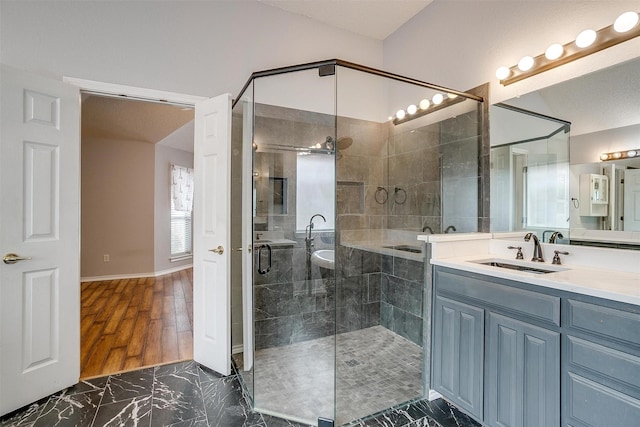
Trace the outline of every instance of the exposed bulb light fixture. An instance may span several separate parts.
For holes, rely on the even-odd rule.
[[[564,52],[564,48],[561,44],[555,43],[554,43],[547,48],[545,52],[545,57],[549,60],[553,60],[557,59],[562,56]]]
[[[423,99],[419,102],[419,106],[421,110],[425,110],[429,108],[430,104],[430,101],[427,99]]]
[[[450,99],[454,99],[458,97],[458,95],[456,94],[451,93],[447,93],[447,97]]]
[[[508,68],[510,67],[502,66],[496,70],[496,76],[499,80],[503,80],[510,76],[512,71]]]
[[[535,62],[534,58],[530,56],[523,56],[518,63],[518,69],[522,71],[526,71],[530,70],[533,66]]]
[[[617,151],[615,152],[603,153],[599,156],[601,161],[620,160],[638,157],[640,154],[640,149],[630,149],[632,150]]]
[[[624,33],[629,31],[635,27],[638,23],[639,19],[638,13],[634,12],[625,12],[618,17],[615,21],[613,26],[615,31],[619,33]]]
[[[407,113],[411,115],[415,114],[417,112],[417,108],[416,105],[412,104],[407,107]]]
[[[578,34],[576,38],[575,44],[581,48],[585,48],[591,46],[595,42],[597,38],[597,32],[591,29],[586,29]]]
[[[444,99],[443,95],[439,93],[436,93],[432,98],[433,103],[436,105],[438,105],[442,103]]]
[[[506,86],[581,58],[640,36],[640,15],[635,12],[625,12],[619,16],[613,24],[596,31],[592,29],[587,29],[579,33],[575,40],[564,44],[555,43],[549,46],[544,53],[534,56],[524,56],[517,64],[510,67],[501,66],[496,71],[496,76],[502,85]]]
[[[405,116],[406,115],[405,111],[401,109],[402,110],[398,110],[395,115],[398,120],[402,120]]]
[[[418,103],[407,106],[406,110],[398,110],[394,115],[389,118],[395,125],[398,125],[418,118],[445,108],[447,108],[458,103],[465,101],[466,97],[462,94],[451,92],[445,90],[442,92],[434,94],[431,99],[425,98],[421,99]]]

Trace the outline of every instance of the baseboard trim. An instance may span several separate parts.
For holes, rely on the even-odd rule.
[[[80,280],[82,282],[103,281],[110,280],[118,280],[122,279],[141,278],[156,277],[164,275],[169,274],[183,270],[193,267],[193,264],[188,264],[168,269],[154,272],[146,273],[137,273],[118,275],[101,276],[85,277],[81,277]]]
[[[427,398],[428,401],[432,401],[438,399],[442,397],[442,395],[434,390],[431,390],[430,388]]]

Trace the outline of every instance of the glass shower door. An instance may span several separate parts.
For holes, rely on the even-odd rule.
[[[254,80],[254,135],[252,148],[253,156],[253,314],[255,346],[254,353],[254,406],[257,411],[308,424],[315,424],[319,417],[334,419],[335,283],[329,260],[334,249],[335,166],[335,121],[334,76],[320,76],[317,68],[284,74],[261,77]]]

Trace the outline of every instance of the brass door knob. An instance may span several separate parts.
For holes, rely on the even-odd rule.
[[[222,255],[224,251],[224,249],[220,244],[218,247],[214,249],[210,249],[209,251],[216,253],[219,255]]]
[[[6,253],[3,258],[3,262],[6,264],[14,264],[19,261],[24,260],[31,260],[31,258],[29,257],[22,257],[14,253]]]

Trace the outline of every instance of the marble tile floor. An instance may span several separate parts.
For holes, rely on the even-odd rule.
[[[238,427],[302,427],[306,426],[251,411],[244,398],[237,374],[223,377],[190,361],[82,381],[74,386],[8,415],[0,419],[0,426],[45,426],[76,427],[121,426],[150,426],[198,427],[203,426]],[[351,422],[348,427],[388,426],[409,427],[427,426],[440,427],[475,427],[480,426],[440,398],[435,402],[418,401],[398,407],[372,417]]]
[[[342,424],[352,421],[422,396],[422,348],[382,326],[375,326],[359,330],[293,344],[256,351],[254,362],[254,402],[257,409],[276,414],[293,415],[305,422],[313,422],[320,416],[331,418],[334,413],[334,389],[336,402],[336,422]],[[338,372],[334,376],[334,365]]]

